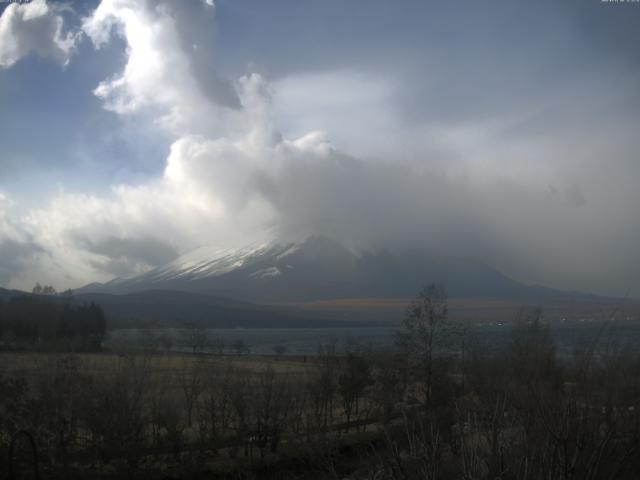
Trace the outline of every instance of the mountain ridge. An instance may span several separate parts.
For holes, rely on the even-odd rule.
[[[439,256],[418,250],[400,251],[349,248],[329,237],[316,235],[297,242],[264,241],[233,249],[222,250],[209,247],[201,247],[166,264],[139,275],[126,278],[117,278],[103,284],[91,284],[79,289],[78,293],[129,293],[147,290],[162,289],[223,296],[254,303],[274,303],[362,297],[412,297],[426,283],[442,283],[452,297],[479,298],[501,298],[530,303],[539,303],[565,297],[578,297],[582,299],[607,298],[578,292],[568,292],[535,285],[527,285],[510,278],[496,269],[476,260]]]

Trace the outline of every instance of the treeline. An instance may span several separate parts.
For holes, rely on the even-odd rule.
[[[4,302],[0,301],[0,337],[3,348],[24,348],[39,347],[43,348],[64,346],[78,350],[94,350],[99,348],[106,331],[106,317],[101,307],[94,303],[79,305],[74,305],[68,297],[63,297],[52,294],[34,294],[15,296]]]

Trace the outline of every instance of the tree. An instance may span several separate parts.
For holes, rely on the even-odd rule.
[[[205,351],[209,343],[208,333],[202,328],[190,328],[185,330],[183,335],[186,345],[191,349],[192,353],[201,353]]]
[[[0,301],[0,338],[1,340],[4,334],[4,329],[3,310],[4,303],[1,298]]]
[[[225,338],[219,335],[216,335],[210,338],[210,347],[213,352],[214,353],[218,355],[223,355],[224,354],[225,344]]]
[[[198,407],[199,431],[202,441],[218,442],[224,435],[228,435],[233,416],[232,389],[236,376],[240,374],[233,367],[229,362],[225,364],[215,368],[208,370],[204,380],[204,390]]]
[[[410,362],[410,367],[415,376],[416,383],[422,386],[422,392],[425,407],[430,408],[433,395],[434,373],[434,356],[436,349],[444,346],[451,328],[448,322],[448,298],[445,290],[441,285],[432,284],[423,288],[408,306],[402,324],[402,328],[396,332],[396,341],[402,352],[407,355]]]
[[[290,406],[292,402],[291,393],[286,379],[279,375],[269,366],[268,368],[258,374],[251,386],[251,395],[249,396],[250,422],[252,438],[249,445],[251,451],[252,444],[259,448],[261,460],[263,459],[265,450],[269,445],[272,452],[276,453],[281,436],[288,422]]]
[[[396,406],[402,399],[407,389],[408,377],[408,367],[406,355],[400,354],[396,351],[391,349],[379,349],[372,358],[373,365],[374,381],[373,389],[370,396],[372,401],[380,410],[383,416],[384,424],[392,419],[393,412]]]
[[[249,349],[249,348],[246,344],[243,339],[236,339],[231,345],[231,346],[235,353],[239,355],[241,354],[248,353]]]
[[[358,356],[352,353],[348,353],[346,360],[346,368],[339,376],[338,381],[339,391],[343,401],[343,407],[346,417],[348,430],[353,413],[358,414],[359,408],[359,401],[366,387],[372,383],[371,370],[370,365],[364,357]]]
[[[198,399],[205,389],[205,366],[201,357],[193,361],[189,360],[184,366],[180,379],[180,386],[182,390],[185,402],[185,406],[187,415],[187,423],[190,428],[192,425],[193,411],[198,401]]]
[[[32,293],[36,295],[55,295],[57,292],[55,288],[53,286],[49,285],[45,285],[43,286],[39,284],[41,283],[36,283],[36,284],[32,290]]]
[[[523,401],[530,401],[529,391],[534,384],[536,391],[543,388],[554,390],[560,387],[560,367],[557,361],[555,344],[549,324],[543,322],[542,310],[538,308],[531,309],[521,308],[512,333],[510,360],[514,383],[522,388]]]
[[[273,347],[273,350],[276,355],[277,358],[279,359],[286,351],[286,346],[282,345],[277,345]]]
[[[169,353],[173,347],[173,339],[171,335],[167,333],[162,333],[158,338],[158,342],[160,346],[165,352],[165,353]]]
[[[313,407],[318,427],[326,428],[333,417],[333,407],[334,397],[337,389],[336,354],[336,339],[330,338],[329,343],[318,346],[318,359],[320,363],[318,367],[311,373],[308,385],[314,407]]]

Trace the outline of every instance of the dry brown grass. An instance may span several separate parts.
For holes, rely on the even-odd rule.
[[[249,372],[259,372],[269,368],[280,374],[303,374],[312,363],[311,361],[305,363],[302,358],[295,357],[253,356],[237,356],[229,355],[221,356],[174,353],[165,354],[151,353],[140,350],[125,352],[81,353],[77,354],[63,353],[19,352],[0,352],[0,371],[18,377],[28,378],[36,374],[43,374],[73,357],[77,363],[80,372],[97,378],[126,367],[127,360],[134,357],[139,361],[144,361],[149,371],[155,373],[161,373],[165,376],[177,376],[193,363],[200,362],[207,369],[222,369],[229,368]]]

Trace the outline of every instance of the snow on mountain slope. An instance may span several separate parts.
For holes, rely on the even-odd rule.
[[[465,297],[520,298],[547,295],[553,291],[521,284],[482,263],[469,260],[437,256],[419,251],[406,252],[375,251],[363,248],[359,249],[348,248],[331,238],[320,236],[312,236],[300,241],[294,242],[262,241],[236,249],[221,250],[209,247],[200,248],[178,258],[164,266],[131,278],[117,278],[105,284],[87,286],[80,292],[126,293],[154,289],[169,289],[225,296],[252,302],[306,301],[319,299],[369,297],[411,297],[421,286],[432,282],[443,283],[451,295]]]
[[[158,281],[182,278],[195,279],[222,275],[247,265],[254,259],[267,255],[281,255],[283,251],[291,250],[291,244],[283,245],[272,242],[265,241],[236,249],[219,249],[205,246],[183,255],[165,266],[155,269],[147,273],[145,277],[152,281]]]

